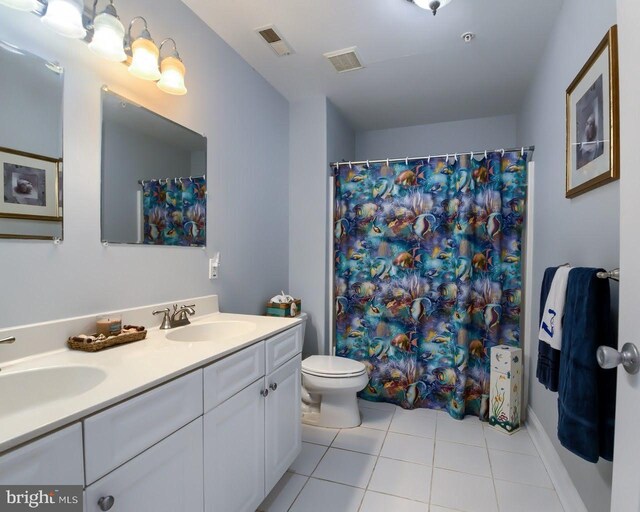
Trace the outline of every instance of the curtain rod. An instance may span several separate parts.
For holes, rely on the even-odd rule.
[[[501,152],[505,153],[518,151],[531,153],[536,150],[534,145],[528,146],[504,149],[506,148],[501,148],[494,150],[473,151],[458,153],[452,153],[437,155],[432,155],[420,157],[414,157],[396,158],[372,160],[341,162],[333,162],[328,166],[337,168],[342,165],[347,165],[351,166],[356,165],[367,165],[375,163],[407,162],[413,160],[427,160],[431,158],[448,158],[468,155],[470,156],[479,155],[492,152]]]
[[[160,183],[164,181],[166,183],[171,180],[185,180],[187,179],[192,180],[195,178],[203,178],[204,180],[205,176],[203,175],[201,176],[192,176],[184,177],[162,178],[158,178],[142,180],[138,180],[138,184],[143,185],[148,182],[153,181],[157,181]]]

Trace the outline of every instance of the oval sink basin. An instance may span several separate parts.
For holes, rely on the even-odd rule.
[[[182,327],[169,332],[165,335],[168,340],[190,342],[219,341],[225,338],[232,338],[244,335],[250,332],[256,328],[256,323],[247,321],[217,321]]]
[[[61,366],[59,367],[45,367],[13,372],[6,372],[0,371],[0,415],[11,414],[24,410],[51,403],[56,400],[71,398],[82,394],[96,386],[106,378],[106,372],[96,367],[82,366]]]

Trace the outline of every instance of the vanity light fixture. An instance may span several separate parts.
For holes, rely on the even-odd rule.
[[[130,23],[128,31],[128,39],[131,43],[132,62],[128,69],[131,74],[143,80],[156,81],[160,80],[161,76],[158,64],[159,54],[159,49],[153,41],[149,32],[146,19],[140,16],[136,16]],[[131,30],[134,24],[137,20],[141,20],[144,24],[144,28],[139,37],[134,40],[131,35]]]
[[[439,9],[445,6],[451,2],[451,0],[408,0],[420,7],[426,10],[431,10],[434,16],[436,15]]]
[[[101,13],[96,15],[98,0],[94,0],[93,7],[93,23],[94,33],[91,41],[88,45],[89,49],[97,55],[108,60],[116,62],[122,62],[126,60],[127,56],[124,50],[124,45],[125,29],[118,16],[112,0]]]
[[[0,4],[17,10],[24,11],[35,11],[38,6],[38,0],[0,0]]]
[[[161,77],[156,86],[164,92],[175,95],[185,95],[187,91],[184,80],[186,70],[177,50],[175,41],[171,38],[166,38],[160,45],[160,56],[162,53],[162,49],[166,42],[171,42],[173,46],[173,50],[171,54],[161,59],[160,63],[161,73]]]
[[[82,39],[86,36],[86,28],[83,26],[82,15],[84,7],[82,0],[49,0],[45,14],[42,18],[42,22],[60,35],[71,38]]]

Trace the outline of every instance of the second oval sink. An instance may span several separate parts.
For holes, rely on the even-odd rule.
[[[186,326],[176,329],[167,333],[166,338],[172,341],[197,342],[206,341],[217,341],[223,338],[232,338],[244,335],[250,332],[256,328],[256,324],[248,321],[218,321]]]

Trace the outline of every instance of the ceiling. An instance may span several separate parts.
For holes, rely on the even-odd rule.
[[[454,0],[435,16],[405,0],[182,0],[269,82],[289,100],[294,101],[313,95],[326,95],[347,118],[356,130],[370,130],[507,114],[517,112],[557,14],[561,8],[562,0]],[[355,45],[366,69],[339,74],[336,72],[322,54]],[[273,24],[296,53],[278,58],[254,30]],[[478,35],[472,43],[466,45],[460,35],[468,30]]]

